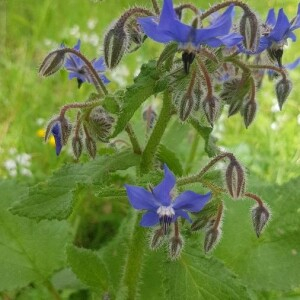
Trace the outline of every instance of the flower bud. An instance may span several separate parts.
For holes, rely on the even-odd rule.
[[[281,110],[284,103],[287,99],[292,89],[292,83],[289,79],[285,78],[287,79],[282,78],[276,85],[276,93],[279,106],[280,110]]]
[[[256,16],[252,11],[248,9],[244,13],[240,21],[240,32],[243,37],[244,37],[243,42],[246,49],[250,51],[255,51],[257,48],[259,44],[260,36],[260,28],[258,20]]]
[[[252,218],[254,229],[256,233],[257,237],[259,237],[265,227],[265,226],[269,219],[270,215],[270,213],[266,207],[262,205],[260,205],[253,208],[251,214],[252,214]]]
[[[143,120],[147,122],[147,129],[152,129],[156,120],[157,116],[157,115],[154,109],[150,106],[144,110],[143,115]]]
[[[64,117],[62,118],[60,118],[61,129],[62,137],[62,141],[63,145],[66,145],[70,136],[72,129],[72,124]]]
[[[179,116],[182,121],[185,121],[189,116],[193,109],[195,103],[194,94],[195,93],[185,93],[181,100],[180,106],[179,109]]]
[[[169,253],[170,257],[172,260],[176,260],[180,255],[183,247],[183,240],[181,236],[180,235],[178,236],[174,236],[170,239],[169,244]]]
[[[207,253],[211,251],[218,243],[221,237],[221,229],[219,228],[214,228],[214,227],[210,229],[206,232],[204,243],[204,249],[205,253]]]
[[[210,222],[209,217],[201,217],[203,218],[199,218],[194,221],[191,226],[191,230],[193,231],[197,231],[205,228]]]
[[[109,29],[104,38],[104,56],[105,62],[107,67],[111,69],[115,68],[119,63],[129,46],[129,37],[127,33],[125,31],[124,24],[122,23],[117,22]]]
[[[82,143],[82,139],[78,136],[74,136],[72,140],[72,147],[73,153],[76,159],[79,159],[80,155],[81,156],[83,145]]]
[[[241,198],[244,194],[245,188],[245,175],[243,167],[240,164],[235,158],[232,158],[229,165],[228,165],[225,176],[226,180],[227,189],[229,193],[233,199],[237,199]]]
[[[150,246],[151,250],[155,250],[162,246],[165,236],[164,232],[162,228],[158,228],[160,229],[155,230],[151,238],[150,242]]]
[[[88,125],[92,135],[99,140],[104,141],[102,142],[107,142],[107,139],[110,134],[112,126],[114,122],[114,118],[109,115],[102,107],[96,107],[94,108],[93,108],[89,116],[88,123]]]
[[[49,53],[43,61],[39,69],[39,75],[42,76],[46,77],[51,75],[58,71],[64,64],[65,56],[65,50],[62,48],[60,48]]]
[[[243,108],[242,114],[244,119],[244,123],[246,128],[251,124],[255,117],[257,108],[257,105],[255,100],[251,100],[249,98]]]
[[[85,144],[88,154],[93,158],[95,158],[97,150],[97,146],[95,141],[89,136],[86,136],[85,140]]]
[[[219,99],[214,96],[211,97],[207,97],[204,99],[202,104],[204,112],[206,116],[207,120],[210,124],[213,127],[215,120],[216,120],[219,113],[220,106],[220,102]]]

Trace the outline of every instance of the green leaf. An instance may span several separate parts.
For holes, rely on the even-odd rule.
[[[160,68],[161,68],[163,63],[166,62],[166,64],[172,65],[171,64],[172,62],[176,53],[178,50],[178,44],[174,42],[170,42],[172,43],[167,44],[161,54],[157,62],[157,67]]]
[[[175,152],[172,151],[162,144],[160,144],[158,148],[158,150],[156,154],[157,158],[162,162],[166,163],[172,172],[174,172],[174,174],[178,176],[182,176],[183,172],[183,169],[181,164]]]
[[[65,256],[64,249],[66,242],[70,241],[69,226],[65,221],[44,221],[37,223],[32,220],[13,215],[7,210],[15,199],[25,192],[25,188],[12,181],[0,181],[1,196],[0,207],[0,263],[1,267],[0,278],[0,291],[16,289],[27,285],[32,282],[46,282],[53,272],[53,271],[65,265]]]
[[[141,105],[145,101],[152,95],[161,91],[160,89],[156,89],[155,85],[159,78],[160,74],[156,67],[156,61],[150,61],[149,63],[142,66],[140,74],[134,79],[134,84],[127,88],[124,97],[124,102],[121,108],[121,112],[117,121],[114,132],[111,137],[114,137],[120,133],[126,126],[136,111]]]
[[[104,293],[109,291],[109,275],[107,271],[104,263],[101,258],[94,251],[86,249],[80,248],[71,245],[67,247],[67,253],[68,261],[70,265],[72,270],[81,281],[90,287],[95,291]]]
[[[118,170],[125,170],[139,163],[139,156],[128,151],[124,151],[110,156],[103,156],[99,157],[94,160],[84,164],[70,164],[63,167],[52,175],[52,177],[47,181],[39,184],[30,188],[27,194],[21,197],[21,201],[17,203],[11,208],[11,212],[18,215],[36,219],[38,220],[45,219],[56,219],[61,220],[66,218],[71,214],[75,200],[74,193],[77,189],[80,182],[80,185],[85,184],[85,188],[94,184],[99,185],[107,180],[107,175]]]
[[[276,185],[259,181],[248,184],[254,192],[261,196],[263,200],[268,203],[272,213],[272,218],[269,225],[258,239],[255,235],[249,211],[249,207],[254,207],[254,202],[246,201],[231,201],[229,198],[226,205],[226,217],[223,228],[223,238],[215,251],[215,255],[224,261],[226,265],[241,277],[248,285],[254,289],[264,291],[288,291],[300,286],[300,278],[299,274],[300,266],[300,261],[299,257],[300,249],[300,202],[299,204],[300,194],[299,190],[300,182],[300,177],[282,186],[276,186]]]

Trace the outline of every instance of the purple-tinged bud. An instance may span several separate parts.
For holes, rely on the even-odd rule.
[[[210,97],[206,97],[203,101],[202,104],[204,112],[206,116],[207,120],[213,128],[214,123],[218,116],[220,108],[220,103],[219,99],[214,96]]]
[[[227,189],[229,193],[233,199],[237,199],[241,198],[244,194],[245,190],[245,173],[243,168],[239,162],[234,158],[231,158],[231,160],[227,168],[225,176],[226,180]]]
[[[74,136],[72,140],[72,148],[74,156],[77,159],[79,159],[80,155],[81,157],[83,145],[82,140],[79,136]]]
[[[41,65],[39,69],[39,75],[42,76],[46,77],[51,75],[53,74],[63,67],[65,58],[65,50],[62,48],[50,52],[47,56],[46,56]]]
[[[72,124],[65,118],[60,118],[61,131],[62,135],[62,141],[63,145],[66,145],[70,136],[72,129]]]
[[[104,141],[102,142],[107,142],[107,138],[108,138],[111,132],[111,129],[114,122],[114,118],[109,115],[102,107],[94,107],[89,116],[88,123],[88,125],[92,135],[99,140]]]
[[[170,239],[169,244],[169,253],[170,257],[172,260],[176,260],[180,255],[183,248],[183,240],[181,236],[180,235],[178,236],[174,236]]]
[[[163,243],[165,239],[165,235],[163,229],[164,228],[160,228],[156,230],[155,230],[151,238],[150,242],[150,246],[151,250],[155,250],[162,246]]]
[[[111,69],[115,68],[118,65],[129,46],[129,36],[126,32],[124,26],[124,24],[117,22],[109,29],[104,38],[104,56],[105,62],[107,67]]]
[[[252,218],[254,229],[256,233],[257,237],[259,237],[268,221],[270,217],[270,213],[268,209],[264,206],[262,205],[260,205],[253,208],[251,214],[252,214]]]
[[[217,245],[220,240],[221,236],[221,229],[219,228],[214,228],[214,227],[208,230],[207,231],[205,236],[204,245],[204,249],[205,253],[207,253],[211,251]]]
[[[258,20],[256,16],[252,11],[248,9],[244,13],[240,21],[240,32],[244,39],[243,42],[246,49],[250,51],[255,51],[257,48],[259,44],[260,36],[260,26]]]
[[[292,83],[289,79],[285,78],[287,79],[282,78],[276,85],[276,91],[277,99],[279,106],[280,110],[281,110],[283,105],[287,99],[292,89]]]
[[[194,95],[195,97],[194,93],[185,93],[182,99],[181,100],[179,108],[179,116],[182,121],[185,121],[190,115],[193,109],[195,102]]]
[[[243,115],[245,127],[248,128],[250,124],[251,124],[255,117],[257,109],[257,105],[255,100],[252,100],[248,99],[243,108],[242,115]]]
[[[191,226],[191,230],[194,231],[198,231],[204,229],[210,222],[210,221],[209,217],[202,217],[204,218],[199,218],[194,221]]]
[[[90,136],[86,136],[85,140],[85,144],[88,154],[93,158],[95,158],[97,150],[97,145],[95,141]]]
[[[147,129],[152,129],[157,118],[157,114],[153,108],[151,107],[153,106],[150,106],[146,108],[143,113],[143,120],[147,122]]]

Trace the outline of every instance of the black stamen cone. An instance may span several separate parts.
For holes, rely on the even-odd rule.
[[[81,86],[83,82],[81,79],[77,78],[78,88],[78,90]]]
[[[168,229],[172,221],[172,217],[165,215],[161,217],[160,218],[160,224],[162,227],[164,235],[166,235],[168,231]]]
[[[271,49],[270,48],[269,53],[272,59],[276,59],[277,63],[278,61],[278,65],[281,69],[282,67],[282,63],[283,49],[279,48],[277,49]]]
[[[195,54],[193,53],[183,52],[182,55],[182,60],[184,64],[184,70],[187,75],[189,72],[190,66],[192,63],[195,57]]]

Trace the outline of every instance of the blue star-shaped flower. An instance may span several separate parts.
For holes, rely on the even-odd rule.
[[[211,47],[216,47],[223,46],[232,47],[239,43],[243,39],[241,35],[236,33],[229,33],[232,26],[232,17],[234,6],[231,4],[223,14],[213,20],[213,21],[208,27],[199,29],[193,27],[185,24],[180,21],[173,7],[172,0],[164,0],[163,6],[160,17],[147,17],[139,18],[138,22],[141,26],[145,34],[150,38],[160,43],[167,43],[173,41],[178,43],[180,49],[191,51],[199,49],[201,45],[207,45]]]
[[[80,58],[73,54],[69,54],[64,66],[65,66],[66,70],[70,72],[69,77],[70,80],[74,78],[76,78],[78,82],[78,87],[80,87],[83,82],[88,82],[93,84],[94,82],[89,73],[85,64]],[[105,75],[101,74],[105,71],[105,67],[104,60],[101,56],[100,58],[96,60],[97,59],[92,60],[91,62],[97,73],[98,73],[104,84],[106,84],[110,82]],[[80,48],[81,42],[79,39],[76,45],[72,48],[80,52]]]
[[[168,228],[171,223],[176,221],[178,217],[186,218],[191,223],[191,219],[187,212],[199,212],[211,197],[211,193],[204,195],[198,194],[192,191],[186,191],[182,193],[172,202],[171,191],[174,188],[176,181],[174,174],[170,171],[166,165],[164,165],[164,171],[165,175],[163,180],[150,192],[141,187],[125,185],[130,204],[137,210],[146,210],[146,212],[143,216],[140,225],[144,227],[150,227],[159,223],[163,226],[165,234]]]
[[[55,141],[56,151],[56,152],[57,157],[60,153],[62,148],[62,138],[61,125],[60,127],[59,123],[57,123],[52,127],[51,132],[53,136]]]

